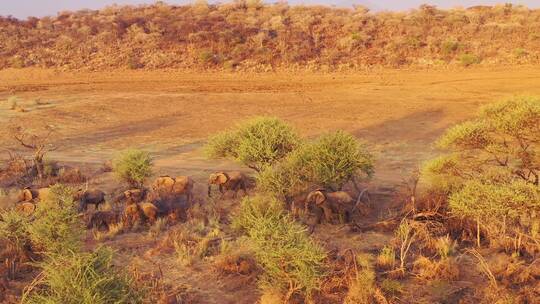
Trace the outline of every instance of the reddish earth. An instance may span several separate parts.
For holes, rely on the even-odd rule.
[[[290,122],[304,136],[312,136],[331,130],[344,129],[368,142],[377,159],[375,179],[369,184],[377,210],[372,219],[384,217],[396,190],[420,163],[434,154],[432,143],[448,127],[473,115],[483,105],[512,94],[540,94],[540,70],[533,68],[508,68],[494,69],[479,68],[471,69],[430,71],[418,70],[377,70],[362,74],[235,74],[218,73],[197,74],[174,71],[142,71],[84,72],[72,73],[49,70],[0,70],[0,125],[7,126],[14,123],[37,129],[50,124],[58,130],[53,142],[61,148],[48,156],[52,159],[79,165],[93,172],[122,148],[135,147],[150,150],[155,158],[156,174],[192,175],[198,183],[199,200],[203,200],[204,182],[209,172],[219,169],[245,168],[227,161],[206,160],[200,150],[208,136],[253,115],[273,115]],[[182,273],[165,267],[164,275],[169,282],[180,282],[198,290],[206,289],[204,303],[253,303],[257,296],[255,288],[245,290],[207,270],[209,266],[204,264]],[[339,227],[319,229],[315,233],[323,242],[332,246],[349,247],[370,251],[379,249],[390,237],[382,233],[372,232],[350,236],[338,234]],[[118,237],[111,245],[124,249],[120,254],[134,260],[145,259],[144,253],[155,245],[155,240],[127,234]],[[118,186],[111,173],[95,175],[92,183],[109,191]],[[16,95],[25,112],[11,111],[7,98]],[[0,135],[1,148],[16,147],[7,134]],[[209,290],[206,282],[217,282]],[[175,261],[161,261],[167,266]],[[147,257],[147,262],[156,258]]]

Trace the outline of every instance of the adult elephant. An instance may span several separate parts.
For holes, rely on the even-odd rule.
[[[318,189],[309,193],[306,199],[306,211],[310,206],[314,206],[317,216],[317,220],[319,223],[322,215],[321,209],[326,221],[332,223],[335,214],[339,214],[338,215],[347,222],[350,220],[355,209],[355,205],[352,197],[346,192],[342,191],[330,192],[322,189]]]
[[[88,209],[88,205],[94,205],[96,210],[98,210],[100,204],[105,204],[105,194],[102,190],[94,189],[85,190],[79,189],[74,196],[74,200],[79,202],[79,212],[81,212]]]
[[[239,190],[243,190],[245,195],[247,193],[246,186],[247,180],[246,175],[238,171],[232,171],[228,172],[219,172],[213,173],[209,176],[208,185],[208,196],[211,196],[211,185],[219,185],[219,190],[222,195],[227,191],[231,190],[234,191],[235,198]]]
[[[36,200],[40,200],[40,201],[45,199],[49,196],[50,192],[50,188],[45,188],[33,189],[29,187],[25,187],[27,188],[22,189],[19,194],[18,197],[18,202],[28,202]]]
[[[172,196],[181,195],[185,195],[187,203],[190,205],[193,197],[193,189],[194,183],[193,179],[187,176],[179,176],[175,177],[167,176],[159,176],[154,182],[152,186],[152,190],[160,194],[160,196],[167,195],[174,195]]]

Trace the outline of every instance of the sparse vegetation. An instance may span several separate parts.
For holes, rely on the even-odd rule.
[[[57,149],[58,147],[51,144],[51,138],[55,133],[54,128],[47,126],[42,129],[44,130],[32,130],[19,125],[15,125],[10,128],[10,132],[13,139],[24,148],[32,151],[33,155],[34,168],[37,172],[38,177],[42,180],[45,176],[45,158],[46,154]]]
[[[293,128],[278,118],[270,117],[257,117],[244,122],[231,129],[218,134],[211,138],[206,146],[206,153],[209,157],[218,158],[231,158],[236,160],[253,169],[258,172],[282,159],[297,147],[300,140]]]
[[[533,56],[528,56],[525,63],[538,63],[537,24],[540,19],[539,9],[531,10],[520,5],[464,8],[444,10],[428,5],[406,12],[372,12],[361,6],[353,8],[314,6],[295,6],[284,3],[251,5],[243,1],[221,4],[199,4],[172,6],[160,2],[153,5],[108,7],[98,11],[60,12],[58,16],[18,20],[9,16],[0,18],[2,29],[0,41],[6,41],[0,60],[0,68],[21,68],[31,66],[48,67],[104,69],[128,67],[132,69],[149,68],[186,68],[222,69],[234,63],[235,69],[264,71],[281,68],[330,69],[359,69],[378,65],[386,66],[421,65],[454,56],[459,52],[464,52],[455,63],[464,65],[477,64],[479,56],[484,62],[513,63],[513,49],[520,48],[530,49]],[[477,55],[470,55],[476,44],[482,46]],[[79,47],[77,52],[72,51],[75,45]]]
[[[61,12],[55,17],[29,18],[24,21],[0,16],[0,69],[5,68],[0,89],[9,97],[1,109],[13,127],[0,132],[8,154],[0,169],[0,303],[215,303],[227,302],[272,304],[295,303],[354,304],[433,303],[539,303],[540,253],[540,97],[518,96],[485,105],[475,118],[469,112],[487,100],[478,95],[480,90],[499,97],[518,87],[535,92],[540,56],[540,11],[510,4],[462,9],[441,10],[428,4],[407,12],[371,12],[361,7],[292,6],[243,0],[213,5],[200,0],[191,5],[112,6],[98,11]],[[130,148],[101,166],[103,155],[129,141],[151,146],[157,165],[148,152]],[[438,127],[460,121],[435,142],[442,153],[419,170],[416,161],[434,153],[428,146],[440,132]],[[198,144],[214,130],[222,131],[210,138],[204,150],[209,158],[235,160],[240,166],[221,160],[202,161]],[[256,188],[241,165],[255,170]],[[211,187],[218,187],[224,195],[211,197]],[[173,177],[158,177],[149,188],[148,178],[159,174]],[[403,72],[380,67],[414,67]],[[250,113],[275,116],[257,116],[235,123]],[[226,71],[221,74],[201,73],[200,69]],[[73,69],[94,69],[107,73],[79,72]],[[424,67],[442,67],[434,72]],[[119,178],[112,182],[110,171]],[[504,67],[479,68],[474,65]]]
[[[152,175],[152,160],[149,153],[141,150],[133,149],[129,149],[120,153],[113,161],[113,170],[117,176],[127,182],[130,186],[140,188],[142,187],[146,179]]]

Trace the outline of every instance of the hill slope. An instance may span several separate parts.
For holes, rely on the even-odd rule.
[[[161,3],[149,6],[113,6],[97,11],[61,12],[56,17],[32,18],[23,21],[8,17],[0,17],[0,68],[36,66],[73,69],[154,68],[254,69],[265,70],[278,68],[339,69],[359,68],[370,66],[442,65],[451,64],[469,65],[476,64],[537,64],[540,60],[540,10],[531,10],[522,6],[475,7],[466,9],[440,10],[426,5],[406,13],[391,12],[371,13],[361,7],[350,9],[315,6],[290,6],[286,4],[263,5],[256,1],[238,1],[234,3],[217,5],[197,4],[189,6],[171,6]]]

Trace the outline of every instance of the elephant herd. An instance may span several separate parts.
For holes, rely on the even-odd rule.
[[[103,191],[96,189],[79,190],[74,193],[73,198],[77,205],[79,213],[84,218],[88,228],[97,227],[107,227],[120,222],[129,225],[142,221],[153,223],[160,217],[166,217],[174,221],[178,220],[185,216],[188,209],[193,203],[194,180],[187,176],[160,176],[154,180],[149,189],[129,189],[112,198],[112,202],[125,206],[121,211],[106,211],[100,210],[99,206],[106,203],[106,195]],[[338,219],[342,221],[350,221],[353,214],[357,209],[358,205],[348,193],[343,191],[330,192],[323,189],[316,189],[310,192],[295,198],[287,200],[293,215],[298,216],[301,210],[314,214],[318,224],[323,218],[328,222],[332,222]],[[235,198],[241,189],[247,195],[247,176],[241,172],[235,171],[229,172],[216,172],[209,175],[208,182],[208,197],[212,197],[212,186],[217,186],[222,196],[227,191],[232,191]],[[36,202],[46,199],[50,194],[50,188],[25,188],[20,191],[16,209],[27,215],[31,215],[36,209]],[[93,205],[94,212],[86,212],[89,205]]]
[[[194,180],[187,176],[160,176],[154,181],[149,189],[129,189],[112,198],[113,203],[124,203],[124,209],[120,212],[99,210],[99,206],[105,203],[106,194],[102,191],[97,189],[77,190],[72,197],[77,206],[78,210],[84,218],[88,228],[97,227],[108,227],[121,221],[125,224],[131,225],[138,221],[146,221],[152,224],[160,217],[167,217],[173,220],[178,220],[192,204],[193,196]],[[240,190],[247,194],[247,178],[242,172],[233,171],[229,172],[220,172],[212,173],[208,180],[208,196],[211,196],[212,185],[217,185],[222,196],[226,191],[233,191],[235,197]],[[35,189],[27,187],[21,190],[19,194],[16,209],[27,216],[33,214],[40,201],[46,200],[50,193],[50,188],[43,188]],[[88,210],[88,205],[94,205],[94,212],[84,212]]]

